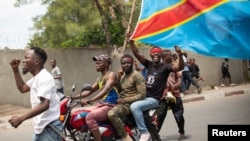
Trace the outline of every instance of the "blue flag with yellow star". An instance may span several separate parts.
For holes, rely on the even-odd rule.
[[[207,56],[223,58],[250,59],[250,0],[142,0],[140,16],[135,29],[131,37],[133,40],[165,48],[173,48],[173,46],[178,45],[183,49]]]

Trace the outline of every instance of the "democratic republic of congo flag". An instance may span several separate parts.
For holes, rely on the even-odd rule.
[[[250,0],[142,0],[141,10],[139,19],[135,29],[131,37],[133,40],[165,48],[171,48],[175,45],[179,45],[182,49],[194,52],[203,55],[224,58],[250,59]]]

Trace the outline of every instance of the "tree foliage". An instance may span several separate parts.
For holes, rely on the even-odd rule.
[[[127,27],[128,21],[130,15],[131,7],[131,2],[124,0],[40,0],[43,2],[40,4],[46,4],[48,8],[46,14],[33,18],[34,24],[33,31],[34,29],[35,33],[30,41],[30,45],[35,45],[40,46],[46,48],[65,48],[72,47],[76,48],[85,47],[91,45],[95,45],[105,47],[109,44],[111,45],[122,46],[124,39],[124,34]],[[29,4],[34,0],[17,0],[15,5],[20,6],[23,4]],[[139,13],[139,7],[137,7],[136,12],[136,17],[132,25],[135,26]],[[97,6],[98,2],[100,7]]]
[[[66,47],[66,45],[73,46],[75,45],[69,43],[79,38],[80,35],[86,35],[82,34],[89,30],[100,28],[101,21],[98,12],[95,7],[95,3],[91,0],[75,0],[71,1],[67,0],[54,0],[49,3],[48,10],[46,14],[42,16],[38,16],[32,20],[34,20],[34,30],[36,31],[31,41],[31,44],[39,45],[39,46],[56,48],[61,47]],[[80,45],[83,43],[78,43],[76,44]]]

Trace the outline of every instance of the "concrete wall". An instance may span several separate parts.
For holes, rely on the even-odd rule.
[[[47,49],[48,57],[45,67],[51,72],[50,59],[54,58],[57,60],[57,64],[60,68],[63,74],[63,78],[65,83],[65,94],[69,96],[70,89],[73,84],[77,84],[76,85],[77,92],[79,92],[84,84],[88,83],[92,84],[100,74],[96,72],[95,67],[95,62],[91,60],[94,55],[102,54],[106,52],[106,49],[88,48],[84,48],[80,49]],[[0,65],[1,66],[0,73],[0,104],[9,104],[20,105],[30,107],[29,97],[29,93],[22,94],[17,90],[12,70],[9,63],[12,58],[18,58],[22,60],[24,56],[25,50],[13,50],[5,49],[0,51],[0,58],[1,56]],[[201,73],[205,80],[205,82],[200,82],[201,86],[214,85],[219,85],[221,82],[221,77],[220,66],[223,60],[222,58],[216,58],[199,55],[188,51],[188,57],[196,58],[196,63],[199,65]],[[238,84],[243,82],[242,65],[242,60],[236,60],[230,59],[229,63],[231,67],[230,70],[233,82]],[[112,70],[116,71],[120,68],[119,59],[116,55],[112,59]],[[149,48],[139,48],[140,52],[146,56],[149,60]],[[25,81],[32,77],[29,73],[23,77]],[[130,49],[127,49],[127,53],[131,53],[132,54]],[[22,65],[20,65],[20,70],[22,69]]]

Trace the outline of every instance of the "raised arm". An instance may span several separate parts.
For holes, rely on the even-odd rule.
[[[18,59],[12,59],[10,63],[11,66],[14,74],[16,85],[19,91],[22,93],[28,92],[30,89],[23,80],[20,74],[18,66],[20,65],[20,60]]]
[[[144,55],[142,55],[140,54],[138,49],[135,44],[133,40],[130,40],[130,43],[131,49],[135,57],[139,60],[141,64],[144,64],[145,60],[145,59]]]
[[[172,67],[172,70],[176,72],[176,71],[180,71],[184,69],[184,63],[182,55],[184,54],[182,52],[180,48],[181,47],[175,46],[175,50],[178,55],[178,64],[174,64]]]

